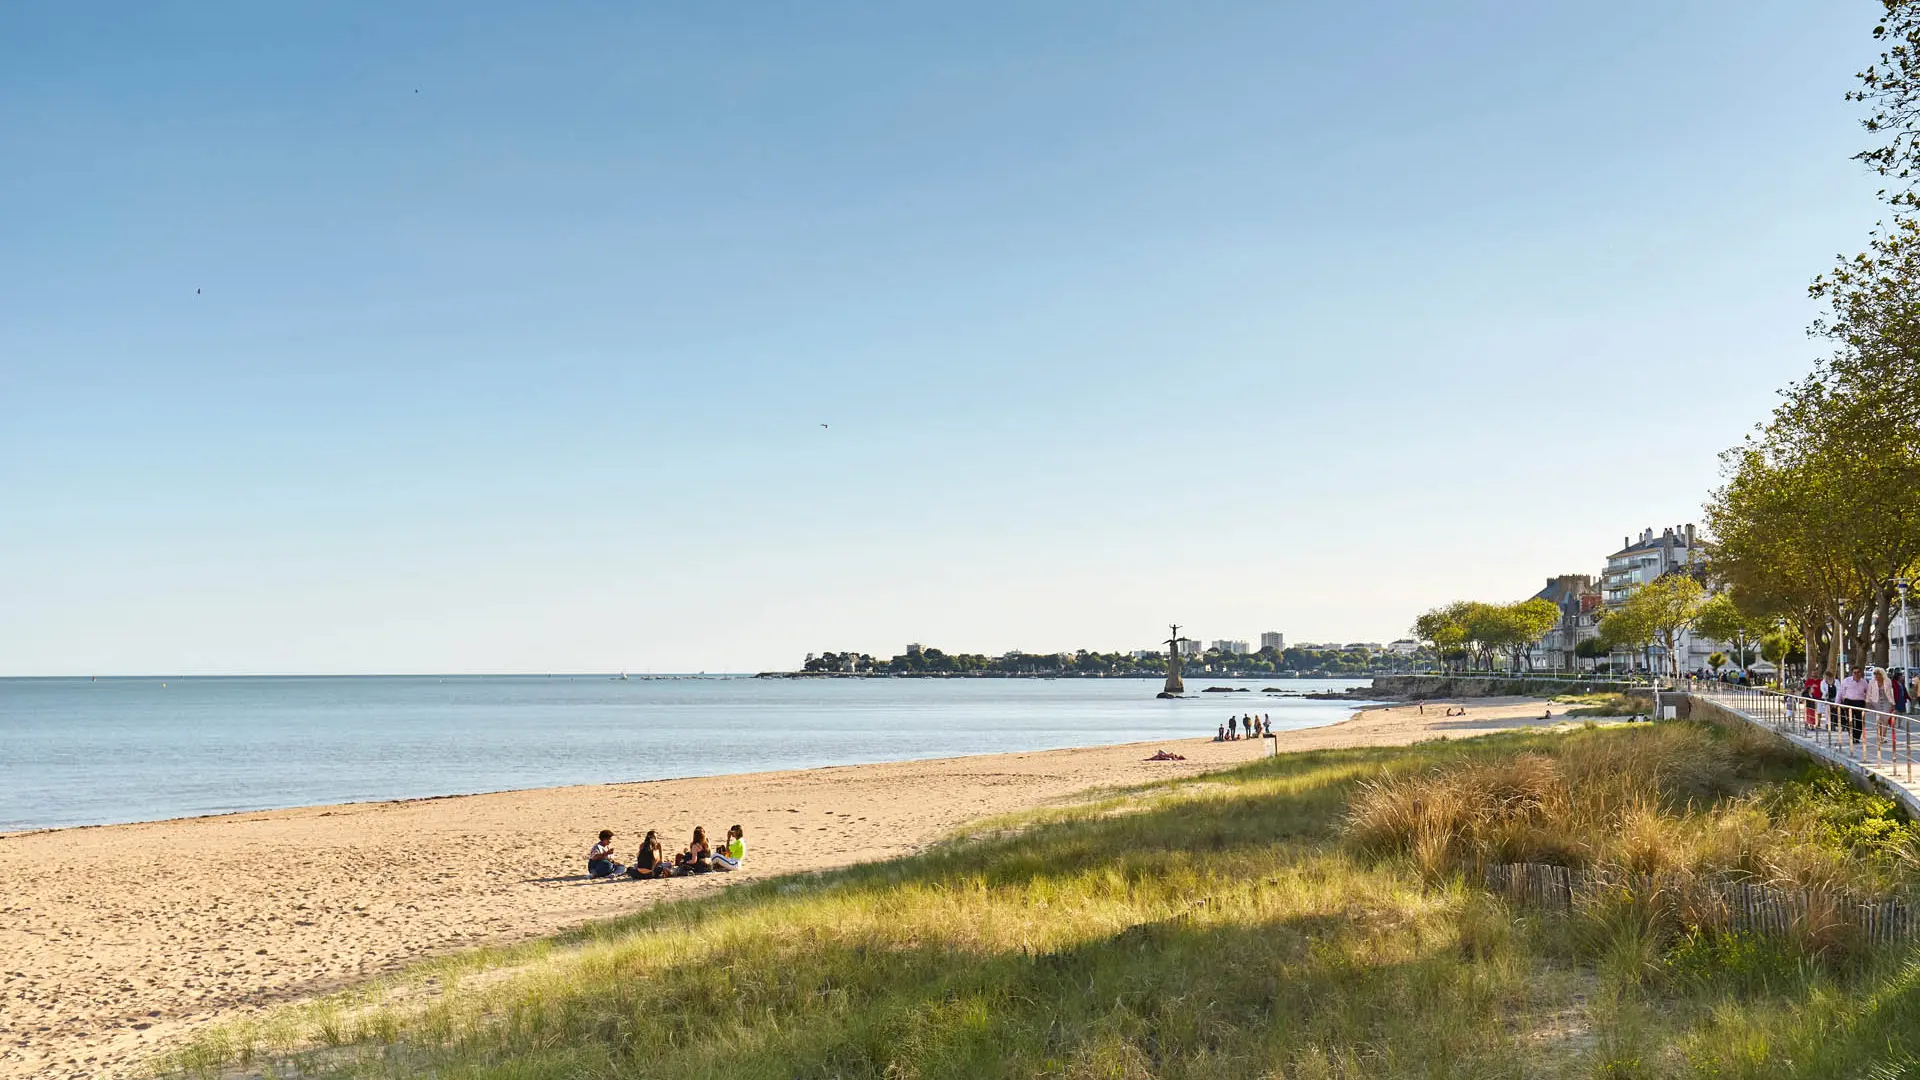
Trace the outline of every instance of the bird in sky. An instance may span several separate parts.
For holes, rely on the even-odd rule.
[[[196,288],[196,295],[200,295],[201,294],[201,290],[200,288]]]
[[[821,423],[820,426],[824,429],[829,428],[829,425],[825,423]]]

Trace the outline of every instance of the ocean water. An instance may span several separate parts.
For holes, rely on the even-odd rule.
[[[1264,712],[1280,730],[1334,723],[1351,715],[1352,703],[1264,694],[1269,684],[1300,692],[1366,685],[1355,680],[1219,681],[1189,684],[1248,686],[1253,692],[1156,700],[1157,681],[1134,679],[782,680],[735,677],[629,678],[601,676],[407,676],[383,677],[0,679],[0,831],[149,820],[256,809],[1056,748],[1213,734],[1229,713]]]

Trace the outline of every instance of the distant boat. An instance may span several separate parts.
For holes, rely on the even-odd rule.
[[[614,681],[628,681],[628,677],[627,673],[623,672],[614,677]]]

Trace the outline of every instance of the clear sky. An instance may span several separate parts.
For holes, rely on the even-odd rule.
[[[795,666],[808,650],[1137,648],[1177,619],[1200,637],[1390,640],[1437,602],[1521,599],[1555,573],[1594,572],[1626,533],[1696,520],[1717,460],[1815,358],[1804,286],[1879,217],[1847,88],[1871,55],[1875,4],[1761,0],[1603,4],[1168,2],[10,5],[0,7],[0,674],[740,670]]]

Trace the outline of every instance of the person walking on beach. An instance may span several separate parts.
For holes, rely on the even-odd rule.
[[[1863,669],[1856,664],[1850,670],[1847,677],[1841,680],[1836,691],[1841,709],[1841,718],[1850,734],[1852,743],[1857,747],[1862,741],[1864,722],[1863,710],[1868,692],[1868,684],[1863,675]]]

